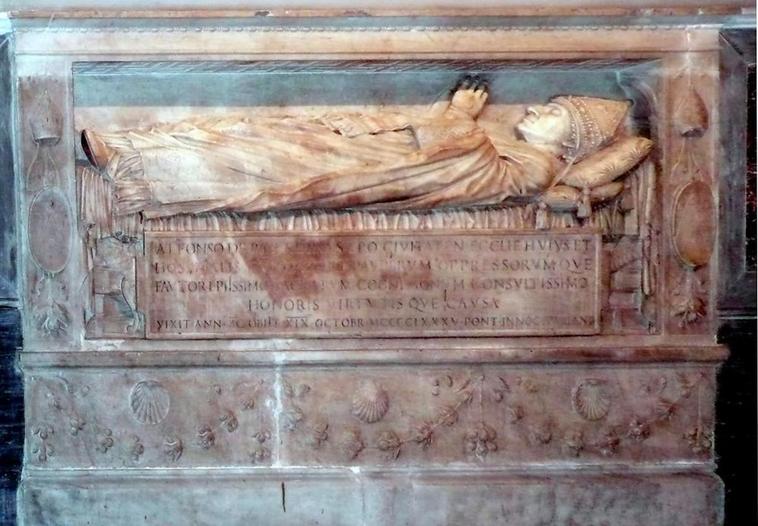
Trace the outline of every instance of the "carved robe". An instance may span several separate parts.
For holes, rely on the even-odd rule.
[[[111,134],[84,131],[109,147],[108,161],[96,162],[115,186],[114,206],[118,215],[142,212],[147,218],[218,211],[251,212],[288,209],[369,207],[389,209],[425,209],[439,206],[496,204],[514,197],[537,194],[549,184],[561,164],[555,157],[524,142],[485,133],[473,120],[454,119],[411,122],[402,115],[388,113],[377,116],[347,115],[312,118],[222,118],[197,120]]]

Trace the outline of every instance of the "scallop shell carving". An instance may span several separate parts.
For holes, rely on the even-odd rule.
[[[364,422],[369,423],[373,423],[382,419],[389,409],[389,397],[386,391],[374,381],[364,381],[359,387],[352,400],[352,414]]]
[[[594,379],[590,379],[579,383],[572,391],[572,395],[571,400],[574,411],[585,419],[591,421],[596,421],[605,417],[609,412],[611,401],[604,387],[604,381]]]
[[[165,419],[168,413],[170,405],[170,399],[168,391],[159,383],[155,381],[139,381],[133,388],[130,395],[130,407],[135,418],[140,422],[144,424],[157,424]]]

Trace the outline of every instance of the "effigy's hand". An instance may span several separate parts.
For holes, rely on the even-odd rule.
[[[450,104],[450,108],[464,113],[474,119],[480,114],[483,109],[488,97],[487,86],[485,82],[478,77],[472,77],[468,76],[458,85],[454,93]]]

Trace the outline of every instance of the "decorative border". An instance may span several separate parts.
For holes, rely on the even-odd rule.
[[[546,462],[568,462],[577,465],[686,462],[707,467],[713,460],[715,365],[678,365],[652,369],[643,365],[620,370],[611,366],[576,368],[484,366],[419,366],[411,372],[399,365],[355,369],[349,366],[326,369],[291,367],[279,371],[269,368],[187,367],[176,371],[166,368],[37,370],[27,373],[27,461],[34,469],[93,468],[100,470],[112,468],[246,466],[417,466],[422,469],[453,462],[493,468],[542,465]]]

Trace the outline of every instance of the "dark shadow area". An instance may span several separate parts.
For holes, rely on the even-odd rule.
[[[721,72],[722,104],[722,123],[721,200],[720,235],[722,242],[720,253],[721,276],[719,309],[722,323],[718,341],[729,347],[730,355],[722,367],[718,379],[716,439],[717,472],[725,484],[725,526],[741,526],[758,523],[758,432],[757,371],[756,308],[756,137],[755,28],[735,28],[722,31]]]
[[[15,524],[16,510],[16,492],[22,464],[24,425],[23,388],[21,378],[15,367],[17,350],[21,347],[21,331],[19,311],[10,307],[0,307],[0,401],[0,471],[0,524]]]
[[[22,380],[15,366],[17,352],[21,345],[21,333],[20,314],[18,308],[16,266],[15,197],[13,158],[11,138],[12,129],[11,124],[12,108],[9,34],[0,35],[0,524],[16,524],[16,491],[21,471],[24,429],[23,394]]]
[[[634,71],[640,78],[648,75],[656,61],[641,62],[620,60],[572,61],[440,60],[407,60],[333,61],[217,62],[213,61],[96,63],[81,63],[74,66],[75,107],[120,106],[193,106],[270,107],[294,105],[336,106],[369,104],[424,105],[446,98],[464,75],[476,75],[487,81],[491,103],[514,104],[546,100],[554,95],[566,93],[611,98],[625,98],[617,81],[622,72]]]
[[[718,379],[719,391],[717,401],[716,447],[718,466],[717,472],[725,484],[725,526],[741,526],[758,523],[758,508],[756,497],[758,490],[758,459],[756,448],[758,437],[756,433],[758,405],[756,401],[756,324],[754,320],[728,324],[720,332],[720,342],[728,346],[730,350],[730,356],[721,369]]]

